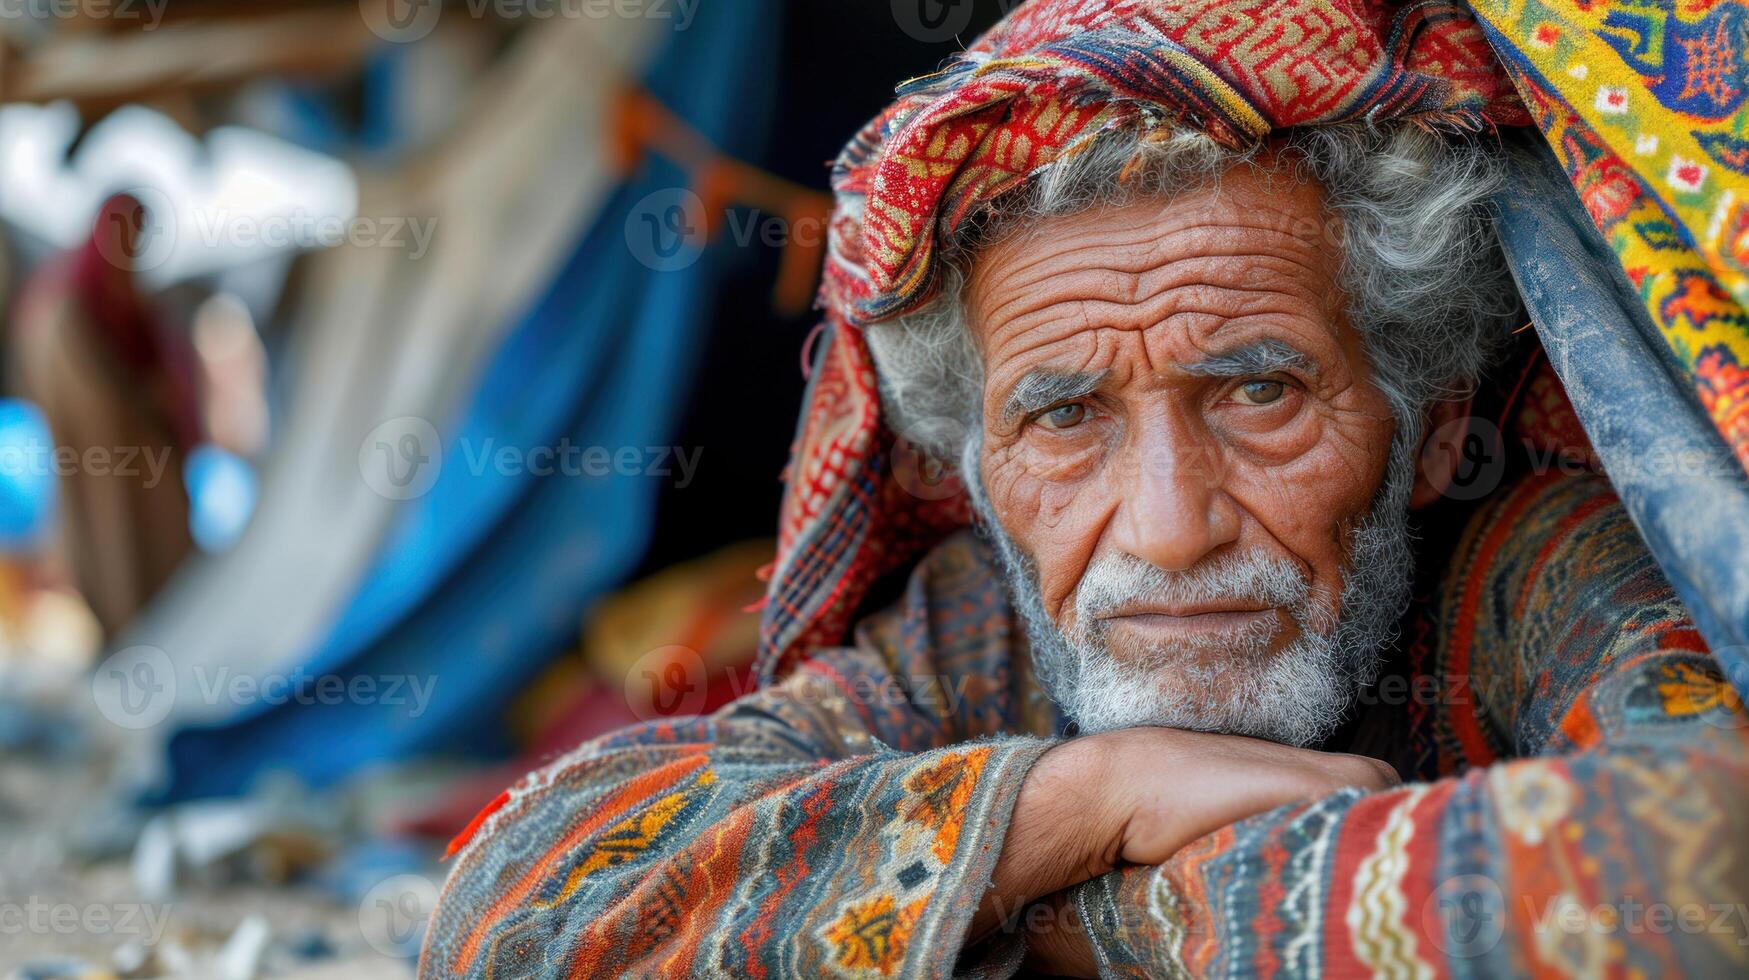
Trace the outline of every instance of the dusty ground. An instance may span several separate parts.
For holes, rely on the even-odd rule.
[[[138,810],[115,788],[126,774],[128,746],[99,728],[83,730],[77,714],[43,709],[50,700],[39,697],[21,707],[16,687],[0,686],[0,977],[171,978],[238,980],[273,977],[399,980],[410,976],[424,918],[431,910],[443,869],[421,861],[432,847],[422,842],[375,846],[361,832],[357,806],[290,795],[149,813]],[[142,846],[156,825],[159,846]]]

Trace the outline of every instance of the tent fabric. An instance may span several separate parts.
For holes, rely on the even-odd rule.
[[[490,453],[564,447],[646,450],[667,445],[677,424],[678,399],[692,375],[723,255],[709,246],[686,268],[651,267],[627,243],[627,229],[651,196],[687,186],[689,175],[676,164],[652,157],[634,179],[620,186],[540,298],[507,332],[444,438],[442,464],[429,491],[403,506],[347,602],[319,642],[305,646],[293,661],[308,675],[429,682],[429,704],[362,700],[294,705],[253,705],[219,724],[187,728],[171,742],[168,799],[237,792],[266,770],[289,770],[315,786],[333,783],[372,765],[451,746],[478,753],[504,747],[498,712],[550,657],[575,639],[583,608],[633,571],[648,537],[659,475],[608,476],[497,467]],[[701,10],[692,30],[674,33],[643,80],[648,90],[726,152],[749,156],[763,136],[761,109],[770,103],[769,59],[752,55],[769,45],[775,5],[763,1]]]
[[[127,769],[148,785],[163,779],[162,739],[185,725],[209,724],[237,714],[239,705],[213,694],[216,681],[294,672],[334,622],[370,565],[401,503],[378,494],[362,477],[356,453],[369,432],[387,420],[412,416],[446,427],[504,333],[564,261],[576,231],[607,203],[617,184],[610,161],[588,127],[604,126],[612,107],[612,86],[622,71],[635,71],[652,45],[651,25],[614,20],[598,27],[565,20],[533,33],[509,53],[454,136],[419,167],[390,176],[364,176],[361,214],[423,218],[436,228],[426,255],[413,262],[399,249],[344,246],[312,256],[306,298],[290,328],[289,374],[297,379],[262,480],[261,506],[232,550],[188,563],[117,643],[122,650],[159,649],[176,668],[174,713],[131,743],[138,756]]]
[[[1729,678],[1740,692],[1749,690],[1749,561],[1749,481],[1692,393],[1687,376],[1664,344],[1664,333],[1649,320],[1638,289],[1611,259],[1611,251],[1579,201],[1566,190],[1552,152],[1537,144],[1510,155],[1511,176],[1498,201],[1500,237],[1542,344],[1614,488]]]
[[[289,329],[288,373],[296,379],[263,476],[260,506],[234,549],[187,564],[116,645],[160,649],[177,668],[175,711],[155,735],[232,716],[237,705],[204,695],[217,677],[292,672],[324,637],[367,572],[401,502],[382,496],[362,478],[357,451],[369,433],[385,421],[413,417],[447,429],[503,335],[563,265],[580,228],[608,203],[618,184],[610,161],[589,127],[605,127],[620,71],[635,71],[652,39],[650,26],[614,20],[600,24],[558,20],[511,51],[458,132],[419,167],[389,177],[365,175],[360,197],[362,215],[424,218],[437,228],[426,255],[412,262],[401,249],[343,246],[312,256],[307,291]],[[137,768],[148,781],[157,775],[158,742],[142,737]]]

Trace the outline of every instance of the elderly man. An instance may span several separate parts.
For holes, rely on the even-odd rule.
[[[1439,512],[1457,456],[1432,434],[1460,429],[1523,316],[1490,211],[1515,157],[1499,134],[1526,121],[1518,98],[1466,12],[1448,7],[1033,0],[941,73],[918,81],[844,153],[826,295],[834,335],[819,359],[800,438],[766,627],[768,686],[709,717],[651,723],[589,743],[508,791],[466,836],[422,957],[422,975],[677,975],[1204,974],[1720,973],[1749,967],[1741,788],[1749,773],[1742,707],[1603,476],[1547,467],[1517,476],[1417,555],[1411,514]],[[1535,375],[1541,415],[1563,410],[1553,378]],[[882,607],[879,579],[910,564],[902,594]],[[943,463],[959,473],[965,492],[921,476]],[[1412,605],[1418,558],[1430,598]]]

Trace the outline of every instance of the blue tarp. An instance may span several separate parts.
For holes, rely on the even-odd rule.
[[[443,466],[431,491],[404,504],[374,566],[328,636],[302,660],[301,675],[371,680],[368,697],[321,698],[313,685],[300,703],[258,704],[222,725],[179,732],[171,739],[168,800],[241,792],[266,770],[289,770],[316,787],[331,784],[376,763],[460,745],[482,752],[502,747],[504,706],[517,689],[577,637],[581,615],[593,598],[616,585],[636,566],[646,545],[662,475],[598,475],[600,454],[581,467],[579,453],[598,446],[611,452],[669,446],[709,328],[726,242],[713,243],[685,268],[664,270],[629,239],[656,194],[664,202],[689,180],[669,161],[652,157],[634,179],[618,190],[544,295],[510,331],[452,426],[445,427]],[[674,32],[644,80],[651,93],[731,156],[755,158],[767,131],[780,11],[775,0],[701,6],[690,30]],[[491,454],[506,448],[516,461],[548,462],[530,450],[569,450],[570,472],[533,473],[518,465],[500,467]],[[413,685],[429,685],[429,703],[419,703]],[[405,679],[390,704],[389,684]]]

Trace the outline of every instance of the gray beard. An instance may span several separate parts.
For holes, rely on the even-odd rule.
[[[980,522],[994,542],[1008,591],[1026,626],[1035,671],[1043,688],[1084,733],[1142,726],[1157,726],[1251,736],[1300,747],[1323,741],[1339,726],[1356,693],[1376,679],[1384,653],[1396,639],[1398,622],[1410,599],[1413,573],[1413,538],[1408,522],[1408,502],[1415,476],[1413,441],[1401,432],[1392,445],[1385,481],[1351,534],[1343,566],[1343,589],[1334,623],[1302,581],[1297,592],[1281,576],[1298,577],[1298,570],[1254,568],[1253,581],[1297,622],[1299,638],[1271,656],[1266,651],[1271,635],[1239,636],[1228,650],[1149,650],[1127,662],[1114,656],[1102,629],[1081,624],[1068,636],[1045,611],[1036,566],[995,519],[980,478],[966,481]],[[1110,591],[1113,579],[1149,589],[1171,588],[1170,574],[1150,566],[1120,569],[1092,592]],[[966,452],[965,462],[975,465],[976,450]]]

